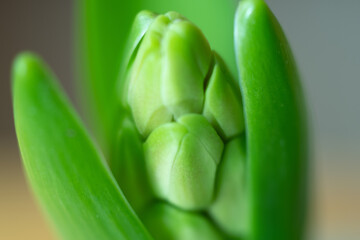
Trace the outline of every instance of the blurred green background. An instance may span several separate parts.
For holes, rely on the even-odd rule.
[[[266,0],[270,7],[282,25],[294,52],[302,78],[302,82],[307,101],[311,123],[311,148],[312,152],[310,188],[311,192],[309,215],[309,239],[319,240],[360,239],[360,176],[359,172],[360,168],[360,87],[360,2],[355,0],[338,1],[334,0]],[[77,103],[74,95],[73,24],[72,1],[38,0],[27,1],[23,0],[0,0],[0,239],[53,239],[49,230],[32,197],[25,180],[18,151],[13,123],[10,88],[10,71],[12,58],[21,50],[31,50],[37,52],[47,61],[61,81],[74,103]]]

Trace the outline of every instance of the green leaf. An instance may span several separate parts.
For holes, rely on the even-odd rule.
[[[305,195],[306,163],[306,133],[302,100],[298,77],[293,58],[286,39],[277,21],[263,0],[245,0],[239,4],[235,21],[235,44],[241,89],[243,95],[247,140],[249,193],[250,229],[250,239],[254,240],[261,239],[291,240],[301,239],[303,234],[305,206],[306,200]]]
[[[15,124],[22,157],[28,179],[41,206],[60,236],[67,239],[151,239],[147,232],[127,202],[108,169],[102,156],[90,139],[79,118],[74,111],[69,102],[58,85],[53,75],[44,65],[40,59],[30,53],[24,53],[16,58],[13,69],[13,93]]]

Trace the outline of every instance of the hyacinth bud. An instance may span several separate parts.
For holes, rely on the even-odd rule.
[[[187,113],[201,113],[204,97],[203,87],[205,78],[210,66],[212,54],[208,43],[200,31],[193,25],[189,22],[179,17],[175,17],[176,13],[171,13],[164,15],[159,15],[150,26],[142,41],[135,59],[129,78],[128,101],[136,124],[141,134],[145,137],[158,126],[171,121]]]
[[[142,159],[139,160],[140,153],[128,156],[122,177],[129,175],[126,169],[132,170],[139,169],[137,178],[150,185],[153,199],[168,202],[153,208],[139,202],[134,192],[129,190],[124,192],[137,211],[141,204],[141,213],[152,212],[152,218],[160,220],[148,225],[151,232],[166,218],[182,219],[182,230],[195,233],[190,236],[201,236],[201,228],[197,230],[196,225],[218,227],[228,234],[236,236],[243,228],[242,224],[233,223],[235,214],[243,214],[244,152],[239,140],[244,134],[244,120],[240,90],[220,56],[211,50],[210,45],[201,31],[193,24],[178,14],[173,12],[156,16],[144,11],[138,15],[137,19],[142,19],[142,14],[153,17],[142,38],[131,54],[132,60],[127,68],[122,99],[125,99],[125,108],[128,113],[127,119],[132,119],[138,136],[137,138],[119,137],[123,140],[122,147],[143,145]],[[121,183],[122,189],[130,189],[138,186],[141,190],[145,186],[136,178],[125,177]],[[212,218],[201,216],[195,211],[207,211]],[[180,231],[175,227],[172,231],[170,225],[168,230],[171,237],[173,230]],[[147,194],[143,194],[142,201],[148,199]],[[177,239],[199,239],[194,238],[175,238]],[[177,219],[168,221],[176,223]],[[196,223],[193,227],[191,221]]]
[[[148,174],[151,183],[157,196],[185,209],[198,209],[205,208],[210,205],[213,198],[215,179],[217,167],[220,161],[223,148],[223,143],[221,139],[213,128],[203,116],[195,114],[188,114],[179,118],[177,122],[165,124],[154,130],[150,135],[144,145],[146,163],[148,167]]]

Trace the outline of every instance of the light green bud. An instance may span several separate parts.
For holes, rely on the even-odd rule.
[[[185,209],[201,209],[209,206],[213,198],[215,179],[217,166],[220,161],[223,148],[223,143],[221,139],[213,128],[203,116],[195,114],[190,114],[182,117],[176,122],[163,125],[153,131],[148,138],[144,145],[145,159],[149,177],[152,185],[157,196]]]
[[[161,15],[156,18],[147,31],[139,49],[131,71],[128,95],[129,104],[137,127],[139,131],[143,136],[147,136],[152,130],[164,123],[171,121],[172,117],[170,112],[163,103],[161,92],[162,81],[161,83],[162,68],[161,41],[163,32],[171,21],[166,17]]]
[[[163,89],[162,94],[164,102],[173,115],[175,119],[186,113],[201,113],[203,105],[204,95],[203,89],[205,77],[209,69],[212,54],[208,43],[198,28],[188,21],[177,21],[170,26],[164,37],[163,42],[164,59],[163,60]]]
[[[215,53],[215,65],[206,90],[204,110],[203,114],[217,130],[221,135],[226,140],[240,134],[244,131],[244,120],[242,102],[239,88],[234,81],[219,56]]]
[[[178,118],[182,115],[188,113],[201,113],[204,99],[204,83],[205,77],[210,67],[212,53],[209,45],[205,38],[199,29],[192,24],[175,13],[171,12],[166,15],[159,15],[150,26],[142,41],[130,72],[129,78],[128,101],[136,124],[141,134],[145,137],[157,127],[174,119]]]

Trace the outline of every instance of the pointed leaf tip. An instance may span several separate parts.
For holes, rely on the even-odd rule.
[[[36,55],[30,52],[23,52],[16,56],[14,60],[12,71],[12,83],[14,84],[19,81],[28,81],[39,80],[39,78],[34,78],[34,76],[44,73],[44,69],[42,60]]]

